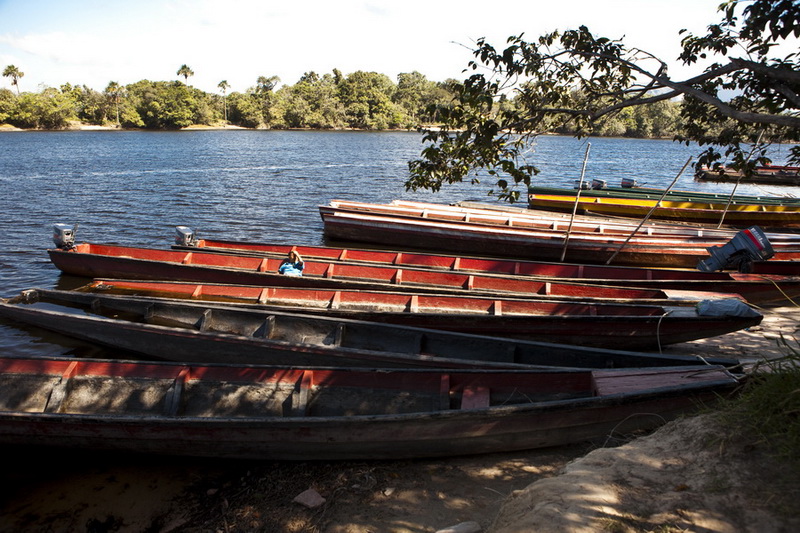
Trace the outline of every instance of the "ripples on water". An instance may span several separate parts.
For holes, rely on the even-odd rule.
[[[54,223],[78,224],[77,241],[166,248],[171,245],[176,225],[192,226],[200,236],[279,243],[323,244],[323,229],[317,206],[338,198],[383,203],[398,198],[445,203],[467,199],[492,201],[485,196],[490,184],[452,186],[439,193],[411,193],[404,190],[408,161],[419,156],[422,144],[418,133],[235,131],[153,132],[14,132],[0,133],[0,220],[3,230],[0,251],[0,296],[8,297],[25,288],[67,286],[78,282],[61,277],[49,261],[46,250],[52,246],[51,229]],[[649,186],[662,187],[669,185],[694,150],[668,141],[612,139],[593,139],[585,179],[604,179],[616,186],[624,176]],[[536,182],[557,186],[570,186],[579,178],[587,143],[567,137],[541,137],[528,158],[542,170]],[[48,355],[93,353],[91,347],[48,335],[34,334],[0,322],[0,347],[7,353]],[[693,182],[688,170],[675,188],[730,191],[731,185]],[[740,187],[739,192],[787,194],[787,188]]]

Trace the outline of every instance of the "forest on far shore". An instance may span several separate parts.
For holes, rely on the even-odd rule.
[[[227,81],[219,82],[219,93],[209,93],[193,87],[187,82],[192,71],[179,71],[184,81],[155,81],[143,80],[124,86],[112,81],[102,93],[83,85],[65,84],[58,88],[45,88],[37,92],[17,92],[4,88],[0,89],[0,123],[24,129],[68,129],[75,123],[132,129],[171,130],[198,125],[216,126],[231,125],[249,128],[278,129],[318,129],[407,130],[436,125],[438,121],[436,107],[453,106],[459,81],[434,82],[418,72],[398,74],[396,82],[384,74],[360,71],[345,75],[335,69],[329,74],[305,73],[295,85],[281,85],[278,77],[259,77],[254,85],[243,92],[227,93]],[[670,138],[681,132],[679,118],[681,102],[665,101],[654,104],[625,109],[604,121],[595,131],[596,135],[646,138]],[[570,127],[554,128],[551,133],[571,134]],[[515,106],[513,98],[500,101],[500,106]]]

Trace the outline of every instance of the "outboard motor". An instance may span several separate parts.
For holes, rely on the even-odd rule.
[[[638,187],[638,183],[636,179],[632,178],[622,178],[621,183],[621,187],[626,188],[633,188]]]
[[[75,246],[75,234],[77,230],[77,225],[71,227],[71,226],[64,224],[53,224],[53,242],[57,248],[65,250],[72,250]]]
[[[176,233],[175,244],[182,246],[195,246],[197,241],[192,229],[186,226],[176,226]]]
[[[591,188],[596,190],[605,189],[606,187],[606,180],[598,179],[593,179],[592,181]]]
[[[746,273],[751,271],[753,261],[767,260],[774,256],[774,250],[762,229],[756,225],[739,232],[726,244],[722,246],[714,246],[706,249],[712,254],[710,258],[699,262],[697,269],[706,272],[711,272],[728,268],[736,268],[739,272]]]
[[[590,184],[586,181],[575,180],[574,183],[575,184],[574,189],[584,190],[588,190],[590,188]]]

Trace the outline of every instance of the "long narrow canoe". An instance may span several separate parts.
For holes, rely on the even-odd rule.
[[[175,249],[262,256],[284,257],[293,250],[307,260],[388,265],[406,269],[429,269],[501,275],[529,276],[539,279],[559,282],[660,289],[667,296],[678,297],[673,291],[687,290],[689,294],[703,292],[738,294],[754,305],[787,304],[793,299],[800,298],[800,275],[745,274],[734,272],[702,272],[695,269],[673,269],[539,262],[497,258],[443,255],[404,251],[248,242],[202,238],[190,246],[172,245]],[[779,265],[785,262],[769,261],[770,265]],[[794,274],[800,273],[796,265]]]
[[[235,285],[199,285],[190,283],[111,280],[99,280],[84,289],[102,293],[112,292],[169,298],[193,298],[205,301],[239,302],[304,313],[450,331],[519,339],[632,350],[651,349],[666,345],[720,335],[759,324],[763,316],[738,299],[706,300],[693,307],[679,307],[632,305],[598,305],[575,302],[548,302],[532,300],[464,298],[441,295],[427,295],[377,292],[373,291],[332,291],[320,289],[295,289],[258,287]]]
[[[632,222],[625,223],[620,219],[588,215],[581,216],[562,213],[559,218],[547,216],[547,212],[512,207],[488,209],[486,205],[475,202],[461,202],[457,205],[447,206],[422,202],[395,200],[388,204],[370,204],[351,202],[331,201],[336,209],[392,214],[392,210],[400,216],[432,218],[478,224],[496,225],[512,227],[528,227],[532,229],[543,220],[551,224],[550,229],[557,229],[561,234],[562,242],[568,241],[570,247],[584,238],[592,242],[597,234],[625,237],[624,244],[615,245],[616,249],[628,248],[638,242],[639,237],[649,237],[648,243],[660,242],[667,248],[678,239],[684,239],[688,246],[702,244],[709,253],[709,246],[718,247],[727,244],[739,231],[735,229],[721,229],[700,225],[677,224],[672,221],[663,221],[659,224]],[[768,261],[758,260],[748,263],[751,272],[766,274],[800,274],[800,233],[788,230],[777,232],[764,232],[775,252],[774,257]],[[493,217],[498,211],[506,213],[505,217]],[[440,213],[432,217],[433,212]]]
[[[694,209],[717,211],[724,211],[727,205],[728,213],[798,213],[800,209],[800,204],[795,202],[771,202],[757,201],[753,202],[733,201],[729,202],[722,199],[679,197],[672,199],[666,198],[658,203],[657,198],[650,198],[627,193],[614,194],[600,190],[595,193],[591,190],[583,191],[564,189],[554,189],[530,187],[529,200],[534,200],[535,205],[546,200],[559,201],[563,197],[574,202],[576,196],[580,196],[582,201],[585,198],[589,204],[615,204],[649,208],[658,205],[659,208]]]
[[[589,214],[573,216],[571,212],[561,212],[509,205],[503,206],[478,202],[463,201],[450,205],[403,200],[398,199],[386,204],[377,205],[416,210],[429,209],[444,210],[457,214],[468,214],[472,223],[480,221],[480,216],[492,214],[502,214],[511,215],[511,219],[504,217],[499,220],[500,225],[522,225],[540,220],[551,221],[556,224],[558,229],[563,231],[566,227],[571,225],[570,233],[616,233],[627,236],[634,232],[638,236],[675,237],[699,238],[708,241],[728,242],[740,229],[724,224],[718,228],[717,224],[697,223],[680,220],[660,220],[643,222],[626,217]],[[778,228],[765,233],[776,246],[795,247],[800,241],[800,235],[796,230]],[[797,204],[800,208],[800,199]]]
[[[256,285],[278,287],[308,287],[328,289],[350,289],[474,295],[500,294],[542,300],[578,300],[599,303],[614,303],[644,300],[675,301],[676,306],[682,300],[704,298],[710,295],[687,295],[685,291],[592,286],[579,283],[564,283],[537,280],[526,276],[476,274],[435,270],[405,269],[390,265],[345,263],[324,260],[306,261],[303,276],[283,276],[276,271],[284,258],[247,256],[201,252],[113,246],[90,243],[82,243],[70,250],[54,249],[48,250],[52,263],[64,273],[86,277],[195,281],[199,282]]]
[[[732,204],[726,207],[726,202],[702,202],[665,200],[660,202],[656,200],[631,198],[591,197],[581,195],[577,203],[579,212],[596,214],[632,217],[641,219],[649,213],[654,206],[658,205],[651,215],[653,219],[680,220],[716,224],[723,221],[727,224],[742,227],[756,225],[766,228],[800,228],[800,205]],[[533,208],[569,212],[573,210],[576,203],[576,191],[572,193],[556,194],[528,193],[528,205]]]
[[[353,460],[431,457],[503,452],[553,446],[601,438],[612,432],[647,431],[734,390],[738,382],[720,367],[618,370],[530,371],[315,369],[228,365],[215,366],[124,361],[2,357],[0,361],[0,443],[222,458],[273,460]]]
[[[581,196],[596,197],[631,198],[640,198],[658,200],[663,196],[665,200],[710,202],[724,205],[731,201],[732,205],[742,204],[769,205],[800,205],[800,198],[780,196],[752,195],[745,195],[735,194],[731,197],[730,193],[717,193],[681,190],[671,190],[667,191],[663,189],[644,187],[605,187],[598,189],[587,189],[581,190]],[[528,189],[529,193],[575,194],[576,189],[570,189],[554,187],[538,186],[531,185]]]
[[[614,265],[632,266],[696,268],[699,262],[710,258],[708,247],[718,245],[713,242],[687,244],[681,239],[633,237],[628,243],[623,236],[584,235],[579,238],[569,238],[565,249],[565,233],[556,234],[511,227],[497,227],[368,213],[352,212],[329,206],[319,206],[326,237],[337,241],[356,242],[410,250],[434,250],[442,252],[543,261],[560,261],[563,253],[565,262],[576,263],[603,264],[611,260]],[[787,252],[775,253],[776,259],[793,261],[800,258],[800,252]]]
[[[345,319],[303,315],[272,309],[267,311],[204,301],[195,302],[103,293],[30,289],[11,299],[0,301],[0,315],[19,324],[33,326],[116,349],[122,349],[152,358],[183,362],[226,364],[266,364],[287,366],[489,368],[575,367],[585,368],[607,368],[718,364],[734,369],[739,363],[734,359],[655,354],[516,340]]]
[[[639,228],[636,222],[590,217],[580,217],[573,220],[572,217],[548,215],[541,211],[525,210],[504,212],[479,208],[397,200],[387,204],[382,204],[337,200],[331,200],[328,206],[319,207],[321,211],[362,213],[394,216],[428,220],[531,230],[564,239],[568,231],[571,240],[586,238],[591,239],[602,236],[624,240],[633,235],[632,244],[660,242],[666,244],[684,244],[688,246],[699,246],[705,249],[709,246],[725,244],[736,235],[737,230],[678,225],[656,224],[648,223]],[[783,232],[771,232],[766,234],[777,253],[796,252],[795,258],[800,258],[800,234]]]

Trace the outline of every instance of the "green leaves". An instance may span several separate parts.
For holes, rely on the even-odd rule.
[[[179,82],[156,82],[142,81],[128,86],[129,100],[147,128],[154,129],[179,129],[196,123],[194,119],[199,110],[196,91]]]
[[[735,167],[768,160],[765,147],[773,142],[800,142],[800,80],[796,46],[786,57],[769,57],[781,40],[800,35],[800,4],[791,0],[731,0],[720,7],[723,21],[708,26],[708,34],[700,36],[683,33],[681,58],[688,66],[708,57],[720,58],[698,75],[684,81],[669,79],[664,61],[638,49],[626,47],[622,41],[594,36],[587,27],[548,33],[531,42],[511,36],[501,52],[481,37],[467,68],[474,73],[455,87],[456,99],[450,108],[439,112],[444,123],[442,132],[426,132],[425,141],[432,144],[423,149],[420,160],[409,162],[410,176],[406,188],[438,190],[443,184],[476,179],[482,172],[495,179],[499,197],[511,200],[517,199],[513,186],[528,183],[537,172],[533,165],[519,163],[530,140],[541,132],[569,129],[578,138],[605,128],[619,116],[635,123],[627,125],[616,121],[616,131],[637,131],[641,134],[665,134],[671,128],[660,118],[671,113],[677,104],[661,109],[661,116],[648,111],[656,105],[682,95],[681,117],[684,131],[676,140],[707,146],[696,166],[718,163],[725,157]],[[751,57],[727,57],[732,53],[747,50]],[[758,138],[764,146],[753,151],[749,148]],[[800,157],[800,147],[791,150],[793,161]],[[726,100],[720,95],[732,91],[738,93]]]
[[[64,93],[56,89],[49,88],[38,94],[30,93],[24,93],[16,98],[15,104],[8,118],[9,123],[20,128],[34,128],[57,129],[66,128],[71,120],[76,120],[75,101],[70,94]]]

